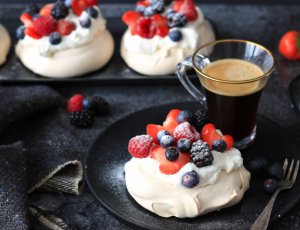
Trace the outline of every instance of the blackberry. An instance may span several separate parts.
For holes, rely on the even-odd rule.
[[[211,165],[214,159],[209,147],[209,146],[207,143],[200,140],[197,140],[199,141],[193,143],[190,151],[191,153],[191,157],[194,164],[198,167],[202,167],[206,166]]]
[[[38,14],[39,14],[40,9],[37,4],[33,3],[32,3],[28,5],[23,12],[23,13],[27,13],[31,15],[32,16]]]
[[[109,113],[110,112],[110,108],[109,104],[104,98],[97,96],[96,97],[95,95],[94,100],[96,104],[95,113],[97,115],[105,115]]]
[[[204,110],[198,109],[200,110],[197,110],[194,117],[195,117],[195,124],[194,124],[196,129],[197,129],[200,133],[202,129],[205,124],[207,124],[208,120],[207,116],[207,112]]]
[[[187,23],[187,19],[185,15],[181,13],[173,13],[175,14],[170,14],[168,17],[168,24],[170,28],[179,27],[184,27]]]
[[[67,17],[68,13],[69,15],[69,10],[67,6],[66,6],[64,2],[61,1],[57,1],[54,5],[51,11],[51,15],[56,19],[61,19]]]
[[[83,128],[91,126],[93,122],[94,118],[92,114],[86,111],[78,111],[74,112],[71,112],[69,115],[70,120],[71,124],[77,127]]]

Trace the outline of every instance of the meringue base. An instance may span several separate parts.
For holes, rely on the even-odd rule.
[[[114,50],[114,42],[112,36],[109,31],[105,30],[97,35],[91,42],[86,45],[75,48],[70,49],[57,52],[52,55],[53,56],[47,57],[41,56],[35,48],[31,46],[25,46],[20,42],[17,43],[16,48],[16,53],[19,58],[24,65],[29,69],[35,73],[42,76],[46,77],[55,78],[69,78],[78,76],[86,74],[97,70],[104,66],[111,58],[113,54]]]
[[[7,57],[11,44],[11,40],[9,35],[6,29],[0,24],[0,65],[1,65],[6,61]]]
[[[147,54],[141,53],[131,52],[125,48],[124,41],[124,35],[121,43],[121,47],[120,51],[122,57],[128,66],[135,71],[141,74],[148,75],[169,75],[175,73],[177,64],[181,61],[186,57],[193,54],[195,50],[190,49],[178,48],[178,47],[167,50],[161,49],[156,52],[152,54]],[[210,42],[215,40],[215,35],[211,25],[206,19],[199,27],[200,41],[199,46]],[[129,33],[128,29],[125,33]]]
[[[198,216],[220,209],[235,205],[241,200],[245,192],[249,187],[250,174],[243,166],[229,173],[222,171],[218,179],[215,184],[197,188],[190,188],[180,187],[165,183],[163,183],[157,179],[149,176],[146,172],[130,165],[130,167],[125,167],[125,178],[127,190],[134,199],[142,206],[146,209],[162,217],[169,217],[174,216],[180,218],[192,218]]]

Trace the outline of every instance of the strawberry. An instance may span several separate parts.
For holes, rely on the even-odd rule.
[[[92,7],[93,6],[98,5],[98,0],[84,0],[84,2],[88,7]]]
[[[150,149],[151,149],[153,142],[153,138],[148,135],[141,135],[131,138],[128,144],[128,151],[133,157],[138,158],[143,158],[147,157],[150,153]]]
[[[26,26],[24,27],[32,27],[33,25],[33,20],[32,16],[28,13],[22,13],[20,17],[21,22]]]
[[[83,0],[72,0],[72,2],[71,6],[74,13],[78,16],[80,16],[83,11],[90,6],[85,2],[87,1]]]
[[[67,111],[70,112],[82,111],[83,106],[82,104],[84,97],[80,94],[76,94],[74,95],[68,100],[67,105]]]
[[[174,130],[178,125],[177,119],[178,115],[179,114],[181,110],[177,109],[174,109],[170,111],[167,116],[165,121],[163,122],[163,126],[172,136]]]
[[[179,11],[182,5],[184,0],[176,0],[173,6],[173,10],[177,12]]]
[[[33,23],[33,27],[36,33],[42,36],[47,36],[49,35],[56,30],[56,23],[55,19],[50,16],[41,16],[37,18],[36,18]]]
[[[27,27],[26,29],[25,27],[24,33],[32,38],[36,39],[40,39],[42,36],[36,33],[36,32],[33,28],[29,27]]]
[[[159,145],[159,142],[157,138],[157,133],[162,130],[164,129],[164,127],[160,125],[152,124],[148,124],[146,128],[146,131],[149,136],[151,136],[154,142],[154,143]]]
[[[197,19],[198,15],[196,8],[196,5],[193,0],[184,0],[181,6],[179,11],[177,12],[184,14],[186,17],[188,21],[193,21]]]
[[[76,25],[72,22],[67,21],[63,19],[61,19],[57,21],[57,32],[62,35],[65,36],[69,35],[72,31],[76,29]]]
[[[184,122],[184,123],[179,124],[175,129],[173,133],[173,135],[175,142],[179,141],[181,139],[185,138],[193,142],[194,142],[200,139],[200,135],[193,126],[191,126],[188,122]]]
[[[160,165],[159,168],[162,173],[167,174],[169,175],[174,174],[180,170],[184,165],[190,161],[190,154],[179,153],[179,155],[178,159],[174,161],[170,161],[166,159],[165,155],[165,151],[166,151],[163,147],[159,146],[156,146],[152,148],[150,152],[150,157],[159,161]]]
[[[208,143],[211,149],[212,149],[212,145],[215,140],[223,140],[225,141],[227,146],[226,150],[228,150],[232,148],[234,143],[234,140],[232,136],[228,135],[222,135],[219,133],[217,131],[214,125],[210,123],[208,123],[202,128],[201,135],[203,141]]]
[[[136,24],[137,20],[142,16],[142,14],[135,11],[128,11],[122,15],[122,21],[127,25],[130,27]]]
[[[150,2],[148,1],[139,1],[135,4],[138,6],[145,6],[146,7],[150,6]]]
[[[168,21],[167,18],[159,14],[154,14],[152,17],[153,22],[156,27],[156,35],[161,36],[159,37],[164,37],[168,35],[169,33]]]
[[[46,4],[42,9],[41,7],[40,13],[39,11],[40,16],[51,16],[51,12],[53,7],[53,4]]]
[[[153,22],[151,18],[144,17],[140,17],[137,22],[135,26],[136,33],[143,38],[145,38],[150,39],[154,37],[156,33],[156,27]]]

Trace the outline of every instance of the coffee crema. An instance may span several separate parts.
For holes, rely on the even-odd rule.
[[[208,79],[204,77],[199,76],[202,86],[208,90],[213,92],[217,94],[229,96],[242,96],[252,94],[262,89],[265,84],[263,84],[259,81],[254,81],[252,82],[239,84],[233,82],[239,82],[244,80],[248,80],[255,79],[263,75],[264,73],[261,68],[254,64],[250,62],[238,59],[233,59],[229,58],[215,61],[205,66],[202,72],[212,78],[220,80],[230,81],[234,83],[224,83]]]

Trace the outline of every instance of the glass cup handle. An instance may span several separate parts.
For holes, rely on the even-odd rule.
[[[190,81],[189,77],[186,72],[187,68],[191,68],[193,67],[192,60],[192,56],[189,56],[187,57],[177,65],[177,68],[176,73],[180,81],[187,91],[198,101],[203,105],[205,109],[207,109],[206,100],[206,99],[203,93],[195,87],[193,83]]]

